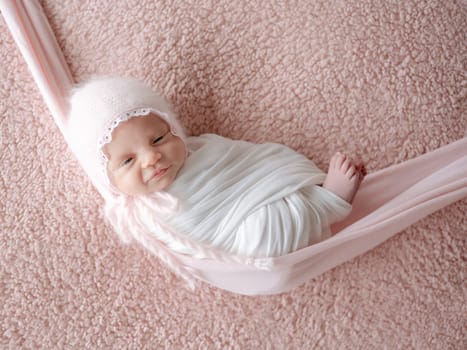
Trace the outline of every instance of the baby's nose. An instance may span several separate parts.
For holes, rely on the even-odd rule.
[[[149,150],[145,152],[144,157],[142,164],[142,165],[144,168],[152,166],[156,164],[161,158],[161,154],[158,152],[154,150]]]

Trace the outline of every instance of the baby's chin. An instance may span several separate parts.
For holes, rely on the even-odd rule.
[[[129,196],[135,197],[152,195],[153,194],[164,190],[162,189],[140,188],[141,189],[123,189],[119,188],[119,191],[123,194]]]
[[[113,185],[120,193],[121,194],[128,196],[134,197],[150,195],[156,192],[158,192],[154,189],[148,188],[144,186],[133,187],[123,186],[118,186],[117,184],[113,184]]]
[[[164,192],[173,184],[174,180],[168,180],[166,181],[162,181],[162,183],[156,183],[156,184],[152,186],[148,185],[149,186],[144,186],[141,188],[129,190],[125,190],[123,191],[120,189],[121,192],[127,195],[135,197],[142,196],[149,196],[155,194],[155,193]]]

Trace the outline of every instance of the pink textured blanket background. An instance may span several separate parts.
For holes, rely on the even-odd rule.
[[[62,139],[3,20],[0,20],[0,138],[1,149],[0,254],[0,347],[10,349],[436,349],[463,349],[467,346],[465,292],[466,201],[459,202],[432,215],[368,253],[326,273],[287,294],[265,297],[242,297],[204,285],[194,293],[184,289],[181,282],[138,246],[121,246],[112,230],[102,222],[100,199]],[[119,74],[142,78],[161,89],[176,107],[187,130],[193,134],[209,132],[257,142],[272,141],[284,143],[312,158],[324,170],[331,154],[337,149],[364,159],[370,172],[409,159],[466,136],[467,6],[464,1],[368,1],[182,1],[89,1],[71,0],[41,2],[77,82],[96,74]]]

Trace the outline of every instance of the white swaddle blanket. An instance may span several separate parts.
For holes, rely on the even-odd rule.
[[[280,256],[310,245],[329,237],[331,223],[338,221],[348,215],[351,210],[351,205],[327,190],[319,186],[325,180],[325,174],[309,159],[282,145],[269,143],[259,145],[241,141],[235,141],[211,134],[196,137],[190,137],[187,144],[189,155],[184,166],[168,191],[182,202],[180,211],[167,218],[166,223],[178,233],[190,239],[235,255],[251,257],[265,257]],[[145,226],[172,249],[180,253],[203,257],[188,248],[172,241],[162,232],[155,232],[151,218],[155,215],[144,208],[140,218]]]

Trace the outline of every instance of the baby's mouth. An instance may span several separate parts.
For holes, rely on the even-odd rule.
[[[164,175],[165,175],[168,170],[170,167],[170,166],[155,170],[157,171],[153,172],[146,182],[148,182],[154,179],[156,179],[160,178]]]

